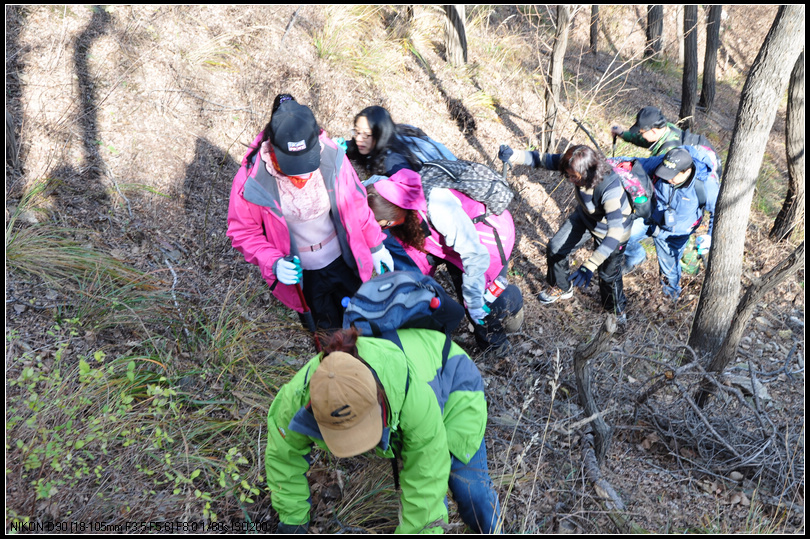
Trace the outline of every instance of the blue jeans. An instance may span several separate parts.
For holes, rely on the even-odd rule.
[[[644,224],[643,219],[636,219],[633,223],[631,231],[631,235],[626,245],[625,252],[624,265],[629,268],[640,264],[646,260],[647,256],[645,249],[641,246],[640,241],[648,236],[648,225]]]
[[[680,262],[691,234],[676,236],[662,234],[654,238],[659,265],[660,274],[662,275],[662,284],[664,294],[674,300],[678,300],[681,290],[679,283],[681,276],[681,267]]]
[[[659,265],[659,269],[664,294],[674,300],[678,299],[681,291],[679,284],[681,276],[681,269],[680,262],[691,234],[672,236],[663,230],[653,238]],[[641,263],[646,259],[646,252],[639,242],[644,238],[651,235],[655,227],[646,225],[640,219],[635,221],[625,251],[625,265],[631,267]]]
[[[485,442],[483,439],[480,448],[466,465],[451,454],[451,471],[449,481],[449,488],[458,507],[459,514],[467,526],[477,533],[493,533],[502,531],[498,525],[501,517],[499,501],[488,471],[487,456]]]

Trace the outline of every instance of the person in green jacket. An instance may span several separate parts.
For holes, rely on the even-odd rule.
[[[670,151],[682,146],[690,146],[701,152],[709,152],[713,155],[714,170],[718,183],[722,175],[722,163],[719,155],[707,138],[702,135],[691,133],[689,129],[682,130],[673,124],[667,121],[660,109],[653,106],[648,106],[641,109],[638,113],[634,125],[626,132],[621,126],[612,126],[611,131],[614,142],[614,155],[616,138],[620,137],[625,141],[638,146],[646,148],[650,151],[652,157],[663,156]],[[622,274],[629,273],[646,259],[647,255],[638,238],[643,236],[642,232],[645,226],[641,219],[634,221],[631,237],[625,248],[625,259],[622,264]]]
[[[653,106],[648,106],[641,109],[637,114],[636,121],[630,129],[625,131],[621,126],[612,126],[611,133],[614,138],[621,137],[624,141],[649,150],[652,156],[664,155],[670,150],[680,146],[706,146],[716,153],[708,139],[701,135],[692,133],[688,130],[682,130],[674,124],[667,121],[660,109]]]
[[[402,465],[399,475],[401,514],[397,533],[443,533],[442,523],[448,520],[446,494],[449,487],[465,523],[478,534],[500,531],[500,510],[497,494],[489,477],[484,437],[487,415],[481,375],[469,356],[453,342],[446,361],[442,359],[446,336],[439,332],[423,329],[397,330],[402,348],[385,339],[360,336],[356,329],[336,331],[322,353],[315,356],[278,392],[268,411],[268,442],[265,453],[266,473],[272,504],[279,515],[279,533],[307,532],[310,519],[310,491],[306,476],[309,465],[308,455],[314,445],[339,457],[350,457],[374,449],[379,456],[398,459]]]

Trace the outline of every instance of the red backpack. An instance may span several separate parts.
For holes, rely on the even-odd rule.
[[[614,172],[619,176],[622,186],[626,193],[635,218],[648,219],[652,213],[654,194],[652,182],[641,164],[636,160],[627,160],[623,158],[609,158],[605,160],[610,164]],[[594,190],[594,199],[600,199],[603,192],[609,182],[603,181]]]

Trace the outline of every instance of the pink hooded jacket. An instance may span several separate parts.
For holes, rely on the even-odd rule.
[[[480,307],[482,300],[483,290],[496,278],[507,263],[513,249],[515,237],[514,223],[510,213],[506,210],[500,215],[490,215],[484,221],[474,222],[475,218],[485,213],[486,209],[483,204],[458,191],[446,189],[460,201],[463,212],[473,223],[478,235],[477,241],[489,252],[489,263],[485,270],[483,288],[480,284],[464,283],[465,300],[470,308]],[[428,211],[428,202],[423,191],[419,174],[411,170],[403,169],[394,174],[388,179],[379,180],[373,184],[378,193],[388,201],[402,208],[419,212],[428,224],[431,235],[426,238],[424,247],[427,252],[451,263],[465,272],[465,279],[471,273],[459,251],[471,252],[472,248],[465,250],[457,242],[453,249],[447,245],[444,237],[434,227],[431,220],[440,216],[431,216]],[[433,269],[428,262],[426,254],[412,247],[404,245],[406,252],[426,275],[431,273]],[[464,216],[449,216],[451,220],[464,219]]]
[[[248,152],[243,159],[241,167],[234,179],[230,196],[227,235],[232,241],[232,246],[245,256],[246,261],[259,267],[262,275],[276,297],[284,304],[300,313],[304,310],[295,286],[281,284],[273,273],[273,263],[287,255],[299,255],[282,212],[276,179],[268,173],[258,153],[253,163],[247,163]],[[355,269],[363,282],[372,277],[373,263],[371,253],[379,250],[385,237],[368,206],[366,191],[342,150],[322,131],[319,138],[321,145],[321,170],[332,208],[331,213],[344,260],[350,267]],[[262,144],[260,133],[251,146],[251,150]]]

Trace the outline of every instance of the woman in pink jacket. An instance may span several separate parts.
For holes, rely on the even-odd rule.
[[[423,189],[419,174],[407,169],[401,169],[388,178],[380,177],[368,189],[369,205],[383,228],[389,229],[423,273],[432,275],[438,261],[444,261],[473,325],[477,345],[496,356],[508,353],[510,348],[506,333],[516,331],[523,322],[523,297],[516,285],[505,285],[508,265],[515,239],[515,231],[512,216],[508,211],[478,219],[487,210],[483,204],[456,190],[435,187],[426,193]]]
[[[234,179],[230,197],[227,234],[234,248],[243,254],[247,262],[257,265],[274,295],[284,304],[300,313],[310,310],[317,329],[336,329],[342,326],[343,310],[340,299],[354,294],[361,283],[371,277],[374,270],[393,269],[391,256],[382,244],[385,237],[367,204],[366,192],[345,154],[318,126],[310,109],[285,93],[276,98],[271,119],[262,133],[257,136]],[[306,305],[301,299],[301,289]]]

